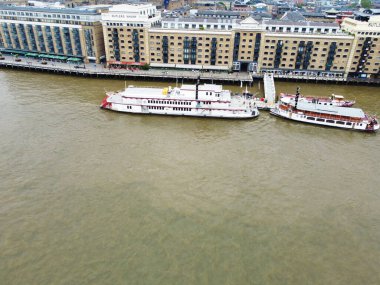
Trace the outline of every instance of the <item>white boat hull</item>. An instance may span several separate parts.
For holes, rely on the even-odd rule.
[[[255,109],[243,111],[219,110],[204,108],[173,107],[146,106],[136,106],[116,103],[112,103],[105,106],[101,106],[102,108],[114,111],[121,112],[136,114],[166,115],[177,116],[207,117],[216,118],[243,119],[247,119],[254,118],[259,116],[259,111]],[[158,108],[154,110],[152,107]]]
[[[306,115],[287,111],[281,109],[277,107],[277,106],[269,111],[273,115],[295,121],[311,124],[338,128],[354,130],[371,132],[379,130],[379,124],[375,125],[373,129],[368,129],[368,122],[364,122],[366,121],[356,123],[345,121],[334,120],[322,118],[306,116]]]

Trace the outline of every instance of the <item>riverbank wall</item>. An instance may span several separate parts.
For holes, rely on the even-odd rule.
[[[24,60],[17,62],[12,58],[0,60],[0,68],[26,70],[24,71],[43,72],[72,76],[77,76],[93,78],[104,78],[130,80],[168,81],[195,81],[200,76],[201,81],[229,84],[250,85],[255,81],[263,80],[263,74],[257,73],[240,72],[236,73],[218,72],[198,70],[175,70],[157,69],[143,70],[135,68],[125,69],[111,69],[98,64],[75,65],[57,62],[47,62],[45,65],[38,61],[28,61]],[[327,77],[304,75],[296,75],[292,74],[288,75],[274,74],[274,80],[279,81],[304,82],[312,83],[335,84],[368,85],[380,86],[380,79],[356,78]]]

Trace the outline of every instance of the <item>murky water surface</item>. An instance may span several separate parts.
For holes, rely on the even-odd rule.
[[[300,124],[279,119],[263,112],[257,120],[233,121],[210,119],[129,115],[100,110],[98,106],[104,96],[104,89],[117,90],[124,86],[124,81],[80,78],[5,70],[0,70],[0,284],[291,284],[380,284],[380,135],[375,135]],[[299,84],[304,94],[324,95],[341,94],[358,101],[357,105],[368,112],[380,114],[380,88],[314,84]],[[278,82],[276,86],[278,92],[294,92],[296,84]],[[126,82],[137,85],[168,85],[155,82]],[[252,90],[263,92],[259,89],[256,82]],[[238,92],[239,87],[225,86]]]

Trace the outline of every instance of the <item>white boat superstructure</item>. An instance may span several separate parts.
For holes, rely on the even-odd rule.
[[[269,111],[273,115],[296,121],[307,123],[341,128],[372,132],[379,130],[379,123],[376,117],[370,116],[364,113],[362,109],[357,108],[339,107],[331,105],[325,105],[313,104],[303,101],[298,100],[299,95],[298,90],[295,100],[280,100],[275,107]]]
[[[122,112],[142,114],[172,115],[223,118],[240,119],[253,118],[258,116],[259,112],[253,99],[243,95],[231,96],[230,90],[223,90],[222,85],[208,84],[199,85],[199,80],[196,85],[183,85],[180,87],[157,88],[128,86],[125,90],[118,92],[108,92],[106,98],[102,100],[101,108]]]
[[[333,94],[329,97],[323,97],[301,96],[300,94],[298,101],[301,102],[301,101],[307,103],[322,105],[326,105],[342,107],[350,107],[354,105],[356,101],[352,100],[345,100],[344,96],[340,95]],[[294,101],[296,96],[297,95],[285,93],[280,93],[280,100],[287,100]]]

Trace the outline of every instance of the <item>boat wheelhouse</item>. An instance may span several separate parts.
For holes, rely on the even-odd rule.
[[[196,85],[183,85],[180,87],[157,88],[128,86],[125,90],[118,92],[108,92],[106,98],[103,99],[100,107],[106,109],[122,112],[141,114],[173,115],[184,116],[211,117],[218,118],[244,119],[253,118],[258,116],[259,112],[253,99],[243,95],[237,95],[233,96],[229,90],[223,90],[222,85],[208,84],[199,85],[199,78]]]
[[[271,109],[270,113],[273,115],[296,121],[326,126],[372,132],[379,129],[378,119],[376,117],[365,114],[362,109],[357,108],[339,107],[332,105],[311,104],[303,101],[299,101],[299,93],[297,88],[296,100],[281,100],[277,103],[275,108]]]

